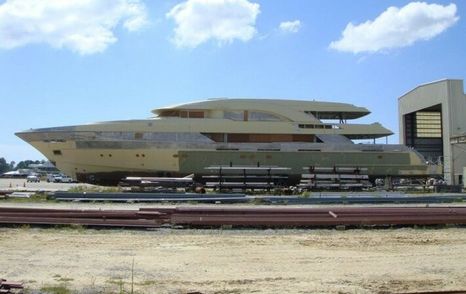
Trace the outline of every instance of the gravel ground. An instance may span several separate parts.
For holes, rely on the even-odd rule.
[[[131,285],[131,273],[135,274],[133,287],[137,293],[186,293],[193,291],[209,293],[386,293],[416,291],[466,289],[466,228],[430,229],[416,229],[410,228],[378,230],[176,230],[163,229],[152,231],[63,229],[26,228],[0,228],[0,241],[1,257],[0,276],[12,280],[22,280],[32,292],[52,286],[60,285],[79,293],[118,293],[122,289],[129,292]],[[134,271],[130,270],[134,259]]]

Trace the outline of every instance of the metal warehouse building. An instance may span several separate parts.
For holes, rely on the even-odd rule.
[[[463,184],[463,169],[466,165],[466,97],[463,86],[463,80],[451,79],[442,80],[420,85],[398,98],[400,143],[404,144],[417,150],[429,161],[433,163],[443,163],[444,171],[444,177],[448,184]]]

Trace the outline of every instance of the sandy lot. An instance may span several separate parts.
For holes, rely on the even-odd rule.
[[[49,183],[45,181],[42,181],[38,183],[27,182],[26,179],[16,179],[0,178],[0,190],[11,190],[13,191],[18,190],[25,191],[23,190],[38,191],[55,191],[59,190],[62,191],[66,191],[71,188],[76,186],[85,187],[95,187],[94,185],[79,183]]]
[[[53,228],[45,229],[24,227],[17,229],[0,227],[0,277],[24,282],[29,293],[44,293],[44,289],[56,286],[64,287],[78,293],[129,293],[132,284],[136,293],[187,293],[197,291],[204,293],[397,293],[434,290],[466,290],[466,228],[428,229],[417,229],[411,228],[376,230],[185,230],[160,229],[154,231],[62,229]],[[166,206],[161,204],[139,203],[30,203],[2,201],[0,205],[6,207],[32,207],[128,209],[150,206]],[[42,183],[33,189],[62,189],[73,185],[68,184]],[[10,182],[0,181],[0,187],[6,187]],[[135,280],[131,284],[132,272]],[[17,182],[19,188],[23,182]]]
[[[426,229],[349,230],[345,231],[327,230],[173,230],[165,229],[152,231],[92,230],[74,229],[0,228],[0,277],[23,281],[32,292],[51,285],[62,285],[81,293],[119,293],[121,288],[128,292],[131,288],[131,273],[135,274],[133,287],[137,293],[185,293],[198,290],[203,293],[386,293],[428,290],[443,290],[466,289],[466,228]],[[134,259],[134,271],[130,270]]]

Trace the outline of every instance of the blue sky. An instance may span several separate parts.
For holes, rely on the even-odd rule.
[[[419,84],[445,78],[466,78],[466,48],[465,1],[440,1],[426,2],[368,0],[352,1],[277,1],[233,0],[142,1],[130,0],[70,0],[70,5],[56,5],[57,1],[45,0],[0,0],[0,99],[1,103],[0,128],[0,156],[8,160],[43,159],[42,155],[13,134],[31,128],[81,124],[90,122],[151,117],[150,110],[162,106],[214,97],[283,98],[345,102],[368,108],[373,113],[359,122],[379,122],[396,133],[388,139],[390,143],[398,143],[397,97]]]

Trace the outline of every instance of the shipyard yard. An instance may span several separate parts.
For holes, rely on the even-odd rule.
[[[369,1],[303,1],[191,0],[161,1],[133,0],[106,1],[0,0],[0,53],[2,114],[0,121],[0,294],[166,294],[315,293],[354,294],[466,294],[466,127],[465,58],[466,1]]]
[[[466,290],[466,230],[464,226],[387,226],[377,229],[370,227],[340,228],[336,227],[296,229],[291,228],[241,229],[227,226],[208,229],[164,226],[150,229],[90,228],[80,225],[65,226],[61,225],[43,226],[23,224],[0,227],[0,247],[3,253],[0,270],[0,277],[24,283],[25,293],[319,293],[404,293],[426,291]],[[234,209],[272,209],[284,206],[258,205],[253,203],[201,205],[194,203],[175,204],[147,203],[72,202],[39,201],[32,199],[9,199],[0,200],[0,209],[72,209],[80,211],[95,210],[130,210],[156,208],[167,209],[182,206],[187,208]],[[8,189],[12,181],[13,190],[65,190],[83,185],[39,182],[23,184],[24,180],[0,179],[1,189]],[[435,208],[450,207],[452,211],[465,205],[460,203],[412,204],[389,204],[381,207]],[[320,209],[326,207],[339,215],[338,206],[310,205],[287,205],[291,209]],[[374,206],[368,205],[345,205],[346,209]],[[339,192],[342,196],[351,197],[353,193]]]

